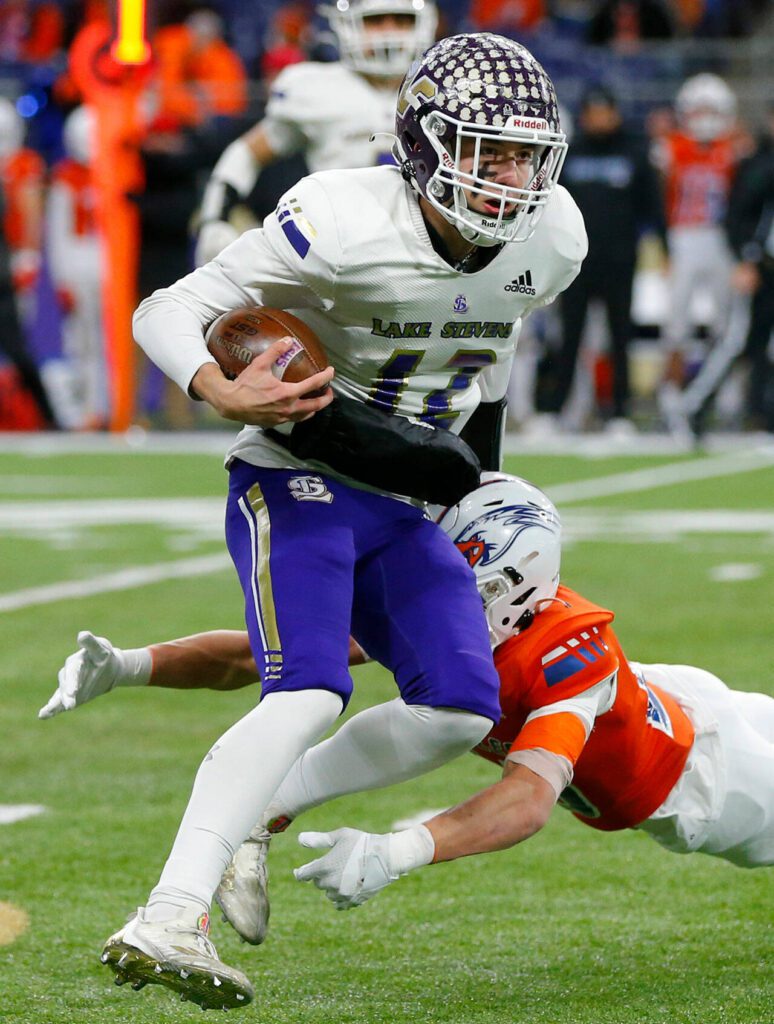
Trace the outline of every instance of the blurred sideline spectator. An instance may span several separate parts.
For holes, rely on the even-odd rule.
[[[754,153],[740,164],[732,186],[726,222],[729,240],[739,262],[734,269],[733,284],[738,293],[751,297],[750,319],[745,348],[750,364],[747,410],[750,427],[774,433],[774,363],[771,352],[772,334],[774,330],[774,104],[769,109],[767,128]]]
[[[716,75],[704,73],[686,80],[674,101],[679,129],[664,137],[653,155],[665,178],[667,210],[670,290],[670,310],[664,329],[665,367],[664,380],[659,393],[659,403],[668,429],[676,436],[688,437],[690,433],[689,414],[688,398],[682,393],[689,373],[688,358],[694,331],[692,308],[697,294],[703,292],[711,299],[712,311],[708,328],[710,345],[718,344],[726,334],[731,303],[731,254],[723,227],[730,184],[737,158],[736,139],[736,99],[726,83]]]
[[[66,120],[63,133],[66,156],[53,166],[46,212],[46,238],[50,271],[62,312],[63,373],[59,375],[60,389],[67,393],[60,395],[59,416],[64,427],[83,430],[106,429],[110,416],[105,356],[105,344],[102,293],[102,271],[104,257],[96,220],[96,200],[93,174],[95,118],[91,108],[82,106],[75,109]]]
[[[65,20],[61,5],[53,2],[25,0],[4,0],[0,6],[0,61],[41,63],[52,60],[61,50],[64,42]]]
[[[18,286],[31,287],[32,281],[20,282],[18,264],[15,274],[11,262],[21,253],[34,253],[39,257],[40,233],[40,172],[39,157],[23,147],[23,128],[13,104],[0,98],[0,220],[0,354],[8,358],[15,368],[21,382],[34,401],[44,426],[55,429],[56,421],[34,359],[29,353],[17,304]],[[2,388],[4,403],[17,402],[13,382],[5,379]],[[0,420],[7,429],[11,425],[4,409],[0,409]],[[36,275],[38,264],[36,260],[34,271]]]
[[[643,40],[668,39],[674,35],[674,26],[667,7],[659,0],[605,0],[591,19],[588,30],[587,41],[594,45],[611,47],[625,52],[638,49]]]
[[[307,59],[304,44],[309,37],[310,29],[308,11],[304,5],[292,3],[282,8],[275,13],[267,36],[265,48],[261,61],[261,73],[265,85],[269,86],[284,68]]]
[[[156,63],[157,107],[152,120],[162,128],[201,124],[215,117],[234,117],[243,112],[247,106],[246,74],[240,59],[223,39],[223,23],[217,12],[209,6],[196,4],[181,22],[160,28],[153,38],[153,47]]]
[[[653,230],[664,239],[664,219],[658,183],[643,141],[623,128],[617,100],[610,90],[601,85],[590,87],[582,101],[577,128],[560,179],[576,201],[584,217],[590,248],[579,275],[560,298],[561,347],[553,360],[549,360],[545,412],[556,415],[561,412],[569,396],[590,301],[596,298],[604,303],[609,329],[612,369],[611,406],[600,410],[611,431],[623,433],[629,411],[628,349],[632,338],[631,305],[632,289],[639,239],[644,231]]]
[[[521,35],[533,32],[543,21],[547,13],[545,0],[471,0],[469,10],[468,18],[473,31],[492,31],[510,35],[518,39]]]

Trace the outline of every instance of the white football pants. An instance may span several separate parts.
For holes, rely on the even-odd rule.
[[[696,738],[682,775],[661,807],[639,827],[668,849],[682,853],[697,851],[724,858],[741,867],[755,867],[774,864],[774,698],[761,694],[730,690],[720,679],[706,671],[688,666],[666,665],[638,665],[645,678],[675,696],[696,727]]]

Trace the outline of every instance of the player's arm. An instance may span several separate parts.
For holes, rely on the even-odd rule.
[[[137,649],[119,649],[106,638],[83,631],[78,636],[78,650],[68,657],[58,675],[58,687],[38,716],[45,719],[79,706],[118,687],[145,686],[191,690],[203,688],[221,691],[234,690],[259,682],[259,674],[252,654],[247,631],[217,630],[197,634]],[[349,664],[353,666],[365,663],[369,659],[354,639],[350,637]]]
[[[270,367],[290,342],[278,341],[259,356],[232,382],[225,377],[207,349],[204,337],[205,328],[222,313],[246,305],[266,305],[282,308],[330,308],[339,251],[338,235],[327,198],[308,179],[294,190],[297,201],[303,203],[319,235],[308,253],[302,258],[287,239],[274,214],[267,218],[263,228],[246,232],[214,260],[166,288],[158,290],[140,304],[133,318],[134,336],[151,360],[187,393],[207,401],[223,418],[265,427],[306,418],[331,403],[332,391],[317,398],[303,398],[307,392],[328,387],[334,371],[329,367],[298,385],[277,380]]]
[[[262,122],[259,123],[227,146],[216,163],[204,191],[200,214],[201,225],[196,245],[195,262],[198,267],[212,260],[228,245],[238,237],[239,233],[228,220],[233,208],[248,197],[255,185],[261,170],[277,158],[277,154],[270,143]]]
[[[522,765],[508,765],[502,780],[463,803],[409,830],[376,836],[347,827],[328,833],[300,833],[299,842],[306,847],[330,851],[323,856],[295,870],[297,880],[314,882],[339,909],[348,909],[361,904],[408,871],[428,864],[508,848],[530,837],[546,823],[558,795],[546,780]]]
[[[507,763],[501,780],[458,806],[435,817],[425,824],[433,840],[434,848],[433,863],[448,861],[471,855],[507,849],[529,838],[540,830],[547,822],[558,796],[551,783],[522,764]]]
[[[305,846],[330,852],[293,872],[299,881],[313,881],[340,910],[362,904],[403,874],[425,865],[505,849],[524,841],[542,828],[562,790],[571,782],[573,766],[588,738],[595,718],[609,708],[614,698],[615,679],[612,675],[577,695],[535,712],[528,718],[507,759],[502,780],[463,803],[409,830],[377,836],[346,827],[330,833],[301,833],[298,841]]]

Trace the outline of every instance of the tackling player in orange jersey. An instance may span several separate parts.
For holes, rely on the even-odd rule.
[[[747,867],[774,863],[774,699],[762,694],[732,691],[711,673],[687,666],[643,665],[628,661],[612,628],[614,614],[559,583],[561,534],[557,512],[543,493],[520,479],[488,473],[485,484],[441,516],[440,522],[474,570],[486,611],[501,689],[502,718],[474,752],[503,766],[502,781],[423,825],[389,836],[374,836],[351,829],[301,835],[304,845],[335,849],[296,873],[301,880],[313,880],[341,908],[359,904],[414,866],[513,846],[545,825],[557,799],[588,825],[605,831],[639,827],[675,853],[701,850]],[[249,840],[239,850],[218,895],[222,907],[241,936],[254,944],[264,940],[268,917],[265,861],[271,832],[281,831],[302,812],[342,794],[399,781],[382,775],[367,710],[353,717],[330,739],[309,750],[293,767]],[[119,651],[103,638],[80,634],[81,650],[66,660],[58,689],[40,715],[48,718],[122,684],[233,689],[254,681],[257,674],[244,633],[219,631],[132,651]],[[353,642],[350,661],[357,664],[364,656]]]
[[[731,690],[709,672],[687,666],[643,665],[628,661],[612,629],[613,614],[559,584],[560,530],[557,512],[543,493],[516,478],[496,475],[440,518],[440,522],[472,565],[486,609],[500,682],[501,721],[478,746],[475,752],[504,765],[504,779],[459,806],[403,832],[378,837],[352,829],[300,834],[302,845],[331,852],[295,871],[298,880],[315,882],[341,910],[358,905],[404,873],[423,864],[506,848],[530,837],[545,824],[557,798],[590,826],[605,830],[641,828],[674,852],[703,851],[748,868],[774,864],[774,698]],[[317,802],[313,779],[326,771],[335,739],[310,751],[279,789],[272,806],[289,818]]]
[[[629,665],[612,628],[613,614],[560,585],[556,597],[521,636],[509,639],[495,651],[495,662],[501,682],[502,720],[474,751],[497,763],[531,763],[533,751],[544,750],[558,759],[556,778],[564,783],[558,799],[594,828],[612,830],[633,827],[646,819],[663,803],[683,771],[695,734],[691,721],[674,696],[651,682],[640,667]],[[595,688],[605,697],[597,703],[594,728],[590,733],[579,703]]]

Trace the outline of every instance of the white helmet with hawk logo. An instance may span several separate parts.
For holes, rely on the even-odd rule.
[[[559,584],[561,549],[561,523],[555,506],[543,492],[523,479],[503,473],[484,473],[480,487],[443,512],[438,521],[473,569],[484,605],[493,647],[524,630],[531,623],[541,604],[554,598]]]

